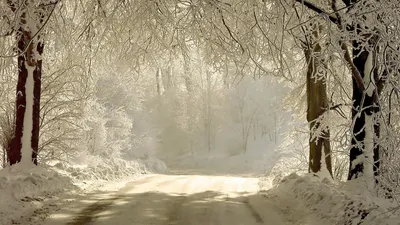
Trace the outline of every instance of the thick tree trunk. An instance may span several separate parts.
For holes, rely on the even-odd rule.
[[[40,36],[36,35],[37,29],[37,25],[34,21],[30,21],[32,18],[27,17],[27,12],[23,12],[21,15],[19,32],[17,36],[18,48],[18,81],[16,91],[16,104],[15,127],[14,136],[12,140],[10,152],[10,165],[20,162],[24,162],[24,164],[28,164],[32,163],[37,164],[37,158],[39,138],[40,101],[41,87],[42,61],[42,56],[44,45],[40,40]],[[42,21],[37,22],[41,23]]]
[[[376,143],[376,138],[379,134],[379,124],[374,123],[374,117],[379,110],[378,99],[378,92],[376,91],[375,84],[376,74],[376,70],[372,70],[373,66],[373,54],[359,46],[359,42],[353,42],[353,63],[361,75],[364,81],[365,91],[359,89],[354,78],[353,79],[353,94],[352,98],[353,102],[352,115],[353,124],[351,134],[352,136],[350,154],[350,160],[348,180],[355,179],[359,177],[366,176],[367,180],[371,175],[371,177],[379,175],[379,147]]]
[[[319,43],[315,43],[314,45],[310,44],[312,46],[306,46],[304,50],[307,62],[307,79],[306,83],[307,93],[307,120],[309,123],[310,134],[309,145],[309,172],[316,173],[320,173],[327,170],[332,178],[330,142],[330,137],[329,130],[325,130],[320,134],[315,134],[315,131],[319,129],[321,125],[319,119],[325,113],[328,108],[328,102],[326,86],[326,79],[317,73],[324,70],[319,70],[320,66],[320,57],[321,47]]]
[[[22,150],[22,141],[24,122],[25,115],[26,109],[26,83],[28,75],[28,71],[26,67],[26,53],[24,53],[26,45],[30,38],[22,28],[20,28],[18,38],[18,53],[20,54],[18,57],[18,81],[16,91],[16,111],[15,128],[14,135],[11,146],[10,159],[10,166],[21,161],[22,156],[21,148]],[[28,47],[32,48],[31,46]]]
[[[382,89],[383,83],[381,83],[378,75],[375,55],[379,38],[379,29],[371,31],[376,24],[370,26],[366,21],[368,16],[362,15],[358,17],[359,21],[344,24],[340,15],[337,10],[336,1],[332,1],[331,4],[335,17],[327,13],[322,9],[308,1],[302,0],[295,0],[316,13],[324,15],[341,30],[347,30],[358,36],[358,40],[352,42],[353,54],[353,59],[349,54],[345,42],[341,43],[342,48],[346,62],[349,67],[352,74],[353,90],[352,101],[353,99],[352,117],[351,138],[350,161],[348,179],[353,179],[367,175],[372,177],[366,180],[374,180],[373,177],[379,176],[379,162],[380,158],[379,147],[376,142],[376,137],[379,137],[379,123],[374,122],[375,116],[380,110],[378,102],[379,94]],[[342,0],[343,3],[350,8],[358,1],[356,0]],[[374,4],[372,1],[366,4]]]

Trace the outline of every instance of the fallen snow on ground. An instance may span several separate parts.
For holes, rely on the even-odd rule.
[[[72,205],[51,215],[42,225],[63,225],[67,224],[76,225],[86,224],[97,225],[123,225],[127,224],[142,225],[231,225],[259,225],[263,224],[280,225],[322,225],[312,214],[301,205],[293,205],[293,198],[283,203],[278,201],[272,196],[266,196],[259,192],[259,178],[253,177],[214,175],[201,175],[195,174],[181,175],[157,175],[143,176],[132,182],[127,182],[125,186],[116,192],[94,192],[82,199],[74,201]]]
[[[21,168],[19,164],[0,170],[0,225],[17,224],[22,224],[18,222],[26,215],[32,215],[40,213],[40,210],[47,210],[43,208],[46,199],[47,200],[53,196],[67,190],[72,190],[74,187],[70,179],[50,169],[39,166],[30,168]]]
[[[142,174],[149,173],[165,173],[167,169],[164,163],[156,159],[127,161],[119,159],[100,160],[92,160],[89,164],[74,165],[58,162],[53,162],[51,166],[33,166],[29,168],[22,168],[19,164],[0,170],[0,225],[21,224],[39,224],[50,213],[59,209],[69,203],[69,199],[76,199],[78,195],[83,195],[88,192],[99,189],[104,188],[108,190],[119,189],[123,184],[122,180],[130,180]]]
[[[386,199],[376,197],[367,190],[365,182],[360,180],[336,184],[326,179],[321,179],[313,175],[306,175],[300,176],[294,173],[283,178],[281,182],[271,189],[266,191],[266,196],[274,197],[277,202],[291,202],[292,206],[296,202],[301,205],[305,205],[307,209],[311,210],[324,224],[341,225],[356,225],[360,224],[367,225],[398,225],[400,220],[399,214],[396,210],[398,205]],[[272,184],[271,179],[265,179],[263,183],[264,189],[268,189]]]
[[[137,175],[151,173],[166,173],[168,170],[165,164],[161,161],[157,159],[137,160],[133,160],[129,161],[121,159],[103,159],[95,157],[92,157],[88,164],[68,164],[59,162],[53,163],[55,168],[60,174],[64,174],[72,179],[74,184],[84,189],[91,187],[93,185],[98,186],[102,183],[106,183],[110,181],[114,181]]]

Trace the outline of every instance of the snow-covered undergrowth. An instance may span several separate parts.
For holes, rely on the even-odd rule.
[[[157,159],[137,160],[108,159],[92,158],[88,164],[70,164],[58,162],[53,162],[49,165],[39,166],[33,166],[30,168],[22,168],[19,164],[0,170],[0,225],[21,224],[41,224],[32,222],[41,220],[50,212],[55,210],[66,202],[59,201],[57,196],[64,194],[82,193],[82,190],[92,191],[108,183],[127,179],[147,173],[166,173],[168,170],[164,163]]]
[[[158,159],[138,160],[129,160],[131,161],[115,158],[105,159],[101,159],[98,157],[92,157],[88,164],[70,164],[59,162],[54,165],[54,166],[58,172],[67,176],[71,177],[74,183],[80,186],[87,186],[81,184],[89,184],[94,182],[97,184],[102,181],[104,182],[122,179],[143,174],[152,173],[166,173],[168,170],[164,163]]]
[[[300,176],[294,173],[283,178],[279,184],[275,184],[273,188],[267,191],[269,195],[275,195],[279,198],[287,200],[288,196],[295,201],[300,202],[300,205],[304,205],[321,219],[325,224],[344,225],[351,225],[366,224],[371,225],[375,224],[386,225],[398,225],[400,217],[395,203],[386,199],[376,197],[367,190],[365,182],[359,180],[336,184],[326,179],[321,179],[313,175],[306,175]],[[270,185],[268,184],[269,180],[267,178],[261,187],[267,190]]]

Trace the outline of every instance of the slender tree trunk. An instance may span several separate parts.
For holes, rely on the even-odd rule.
[[[184,76],[186,91],[187,91],[186,96],[186,127],[188,135],[188,147],[190,150],[191,155],[194,155],[193,142],[193,121],[193,114],[192,110],[193,106],[193,93],[192,74],[191,70],[190,59],[187,55],[183,54],[184,62]]]
[[[162,95],[161,94],[160,79],[160,75],[161,71],[158,67],[155,75],[156,81],[156,88],[158,96]]]
[[[230,88],[229,75],[229,61],[227,56],[225,60],[225,65],[223,79],[223,83],[225,88],[228,89]]]
[[[188,93],[190,93],[192,90],[193,89],[192,84],[192,74],[190,66],[190,59],[186,56],[184,54],[184,74],[185,86]]]
[[[380,137],[380,124],[379,122],[375,122],[374,125],[375,138],[373,152],[374,167],[373,167],[375,179],[376,184],[378,181],[378,179],[377,179],[380,174],[380,149],[379,144],[375,143]],[[376,110],[375,114],[377,115],[380,110],[380,107],[377,107]]]
[[[320,58],[321,48],[320,44],[317,42],[308,46],[306,46],[304,50],[307,62],[307,79],[306,83],[307,95],[307,120],[309,123],[310,134],[309,145],[309,172],[314,173],[318,173],[326,169],[332,177],[332,175],[330,141],[330,135],[329,130],[323,130],[321,134],[315,134],[315,131],[320,128],[321,124],[318,120],[325,113],[328,108],[328,102],[326,86],[326,79],[323,74],[317,74],[324,70],[321,70],[321,56]]]
[[[34,85],[33,96],[33,107],[32,120],[33,120],[31,145],[32,149],[32,161],[36,166],[38,163],[37,159],[38,153],[39,142],[40,120],[40,108],[41,90],[42,66],[42,62],[41,57],[43,53],[44,47],[44,43],[40,41],[37,45],[37,51],[41,58],[37,61],[35,69],[33,72]]]
[[[173,86],[173,82],[172,78],[173,74],[172,75],[173,71],[171,66],[168,66],[168,67],[161,70],[161,78],[164,89],[164,92],[168,92],[171,88]]]

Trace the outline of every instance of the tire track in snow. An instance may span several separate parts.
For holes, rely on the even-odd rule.
[[[264,224],[264,222],[260,215],[250,203],[248,199],[246,198],[243,202],[247,208],[250,212],[257,223]]]

